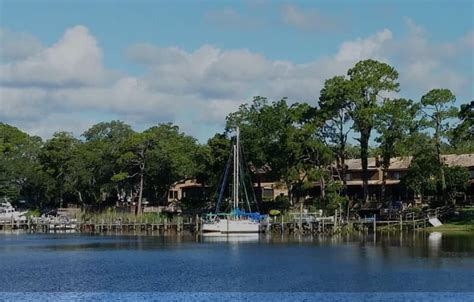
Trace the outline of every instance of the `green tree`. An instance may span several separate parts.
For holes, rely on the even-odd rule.
[[[34,202],[33,197],[26,188],[33,186],[38,163],[37,158],[42,142],[39,137],[33,137],[12,126],[0,122],[0,198],[6,198],[14,202],[21,198],[28,200],[26,201]]]
[[[469,184],[469,172],[467,168],[458,166],[454,166],[450,167],[444,166],[444,171],[446,179],[446,188],[448,200],[454,203],[456,194],[459,192],[465,191]]]
[[[55,185],[55,198],[54,205],[64,206],[63,205],[65,195],[71,193],[70,189],[74,186],[70,183],[73,181],[75,171],[74,171],[72,163],[80,143],[78,139],[74,138],[72,134],[67,132],[58,132],[54,134],[52,138],[45,143],[39,156],[40,162],[46,174],[54,179]]]
[[[448,136],[450,128],[450,119],[456,116],[458,110],[453,105],[456,98],[449,89],[433,89],[426,94],[421,98],[422,110],[427,127],[434,129],[434,142],[437,160],[439,164],[439,169],[438,170],[439,176],[438,191],[439,195],[445,197],[446,189],[446,184],[441,153],[441,147],[442,139]]]
[[[168,191],[170,185],[175,182],[183,179],[197,176],[197,165],[196,160],[201,154],[201,149],[197,144],[195,139],[180,132],[178,127],[171,124],[162,124],[150,128],[140,133],[135,133],[129,136],[124,142],[122,148],[122,153],[118,159],[118,163],[122,169],[111,178],[116,182],[128,187],[132,192],[132,199],[137,198],[138,202],[137,211],[137,215],[142,214],[142,205],[143,197],[146,195],[159,201]]]
[[[379,144],[379,148],[382,160],[382,178],[381,197],[382,201],[385,201],[386,182],[390,165],[391,158],[402,153],[396,148],[403,146],[402,140],[410,135],[409,134],[417,130],[418,124],[415,117],[418,115],[419,107],[413,101],[404,99],[393,99],[395,100],[386,99],[378,111],[375,117],[375,128],[380,135],[375,139]]]
[[[361,150],[360,155],[362,164],[363,176],[362,174],[364,193],[364,201],[367,201],[369,197],[368,186],[368,160],[369,140],[375,124],[375,115],[383,98],[383,93],[398,91],[399,85],[396,81],[398,77],[398,72],[392,67],[384,63],[369,59],[359,62],[352,68],[348,70],[349,82],[348,86],[349,96],[352,104],[352,108],[350,115],[353,121],[353,129],[361,134],[359,140]]]
[[[458,125],[454,128],[452,130],[450,134],[450,140],[451,144],[455,149],[456,153],[470,153],[474,152],[474,100],[467,104],[461,105],[459,110],[458,117],[460,121]]]
[[[103,202],[108,200],[117,202],[116,197],[124,194],[119,187],[117,183],[111,180],[113,176],[120,172],[121,168],[118,162],[123,150],[123,146],[125,142],[134,132],[130,126],[121,121],[111,121],[109,122],[102,122],[92,126],[81,135],[85,138],[85,142],[80,150],[81,156],[76,164],[78,170],[83,172],[82,177],[78,179],[81,184],[88,193],[87,197],[91,202],[98,206],[104,206]]]
[[[436,191],[436,176],[438,175],[439,167],[439,163],[437,160],[436,154],[433,149],[428,146],[419,149],[414,155],[412,159],[408,170],[405,176],[401,180],[401,186],[405,188],[408,192],[412,193],[416,196],[420,196],[422,201],[425,195],[433,195]]]
[[[337,76],[325,81],[324,87],[321,91],[318,104],[320,109],[321,118],[325,121],[325,125],[321,128],[323,137],[325,138],[333,149],[336,156],[338,172],[343,182],[343,192],[347,188],[346,169],[346,164],[345,162],[348,156],[348,147],[347,140],[350,129],[348,123],[350,119],[351,103],[349,99],[348,86],[348,81],[342,76]]]

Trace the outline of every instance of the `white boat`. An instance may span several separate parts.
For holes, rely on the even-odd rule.
[[[261,215],[257,212],[251,212],[250,200],[248,192],[245,187],[245,179],[241,175],[244,170],[241,165],[241,153],[239,133],[239,128],[237,128],[237,133],[228,162],[221,186],[215,213],[206,216],[202,225],[202,230],[203,234],[256,234],[261,232],[260,222],[264,215]],[[222,200],[225,185],[227,181],[228,171],[230,167],[231,159],[233,160],[233,170],[232,201],[230,213],[219,213],[219,207]],[[254,197],[253,188],[250,188],[253,197]],[[248,212],[242,210],[247,206]]]
[[[217,217],[215,221],[206,221],[203,225],[201,230],[205,233],[210,233],[233,234],[260,233],[260,223],[259,221],[246,218],[232,217],[232,215],[226,215],[226,217],[221,218]]]
[[[5,202],[0,203],[0,221],[4,222],[9,221],[20,221],[27,220],[25,216],[26,212],[20,212],[15,209],[11,204],[11,203],[7,201],[3,201]]]

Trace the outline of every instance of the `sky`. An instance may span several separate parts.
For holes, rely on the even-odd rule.
[[[474,100],[474,1],[374,1],[273,1],[267,0],[243,1],[172,1],[120,0],[48,1],[0,0],[0,122],[11,124],[30,134],[48,138],[56,131],[69,131],[78,136],[91,126],[101,121],[122,120],[140,131],[157,124],[170,122],[178,125],[182,131],[204,142],[215,133],[223,131],[226,115],[259,94],[275,101],[287,96],[289,102],[306,102],[315,106],[325,79],[345,74],[357,61],[372,58],[389,64],[399,71],[400,96],[417,100],[432,88],[448,88],[457,96],[456,106]]]

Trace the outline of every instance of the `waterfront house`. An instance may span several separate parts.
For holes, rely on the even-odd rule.
[[[408,170],[412,159],[410,155],[409,157],[398,157],[392,158],[388,172],[386,183],[386,195],[390,200],[395,201],[417,200],[416,196],[410,196],[399,183]],[[194,179],[187,179],[176,183],[171,186],[168,193],[167,200],[168,204],[174,203],[178,202],[184,198],[196,199],[203,198],[209,198],[212,194],[209,186],[205,186]],[[259,173],[260,187],[258,183],[254,183],[254,188],[257,198],[261,201],[265,202],[274,200],[278,197],[288,197],[288,189],[285,183],[268,179],[264,173]],[[355,200],[363,198],[362,165],[360,159],[348,159],[346,162],[346,173],[345,177],[347,186],[347,193],[350,198]],[[474,154],[450,154],[442,156],[444,163],[449,166],[459,166],[467,168],[470,175],[469,186],[463,198],[469,202],[474,202]],[[383,181],[383,173],[380,160],[374,156],[368,159],[369,183],[369,192],[372,200],[380,200],[380,194]],[[320,195],[319,182],[313,182],[314,187],[308,191],[306,198],[317,197]],[[343,181],[335,168],[333,168],[333,178],[337,181]]]
[[[408,170],[412,159],[410,155],[409,157],[398,157],[392,158],[388,172],[386,183],[386,195],[392,200],[405,200],[410,198],[399,183]],[[363,195],[362,166],[361,159],[350,159],[346,161],[346,175],[347,191],[349,196],[355,199],[361,199]],[[474,154],[449,154],[442,156],[444,163],[449,166],[459,166],[467,168],[470,175],[469,186],[466,192],[466,198],[473,201],[474,195]],[[379,199],[383,180],[383,173],[380,160],[374,156],[368,159],[369,187],[369,192],[372,199]],[[340,181],[340,177],[335,173],[334,178]]]

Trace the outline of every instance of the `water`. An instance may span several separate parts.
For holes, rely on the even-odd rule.
[[[450,235],[435,233],[410,233],[404,234],[332,237],[327,238],[309,237],[215,237],[206,238],[162,236],[93,236],[74,234],[0,234],[0,300],[42,300],[46,301],[81,300],[89,301],[100,300],[161,300],[215,301],[220,300],[257,301],[295,300],[318,301],[474,301],[474,234]]]

